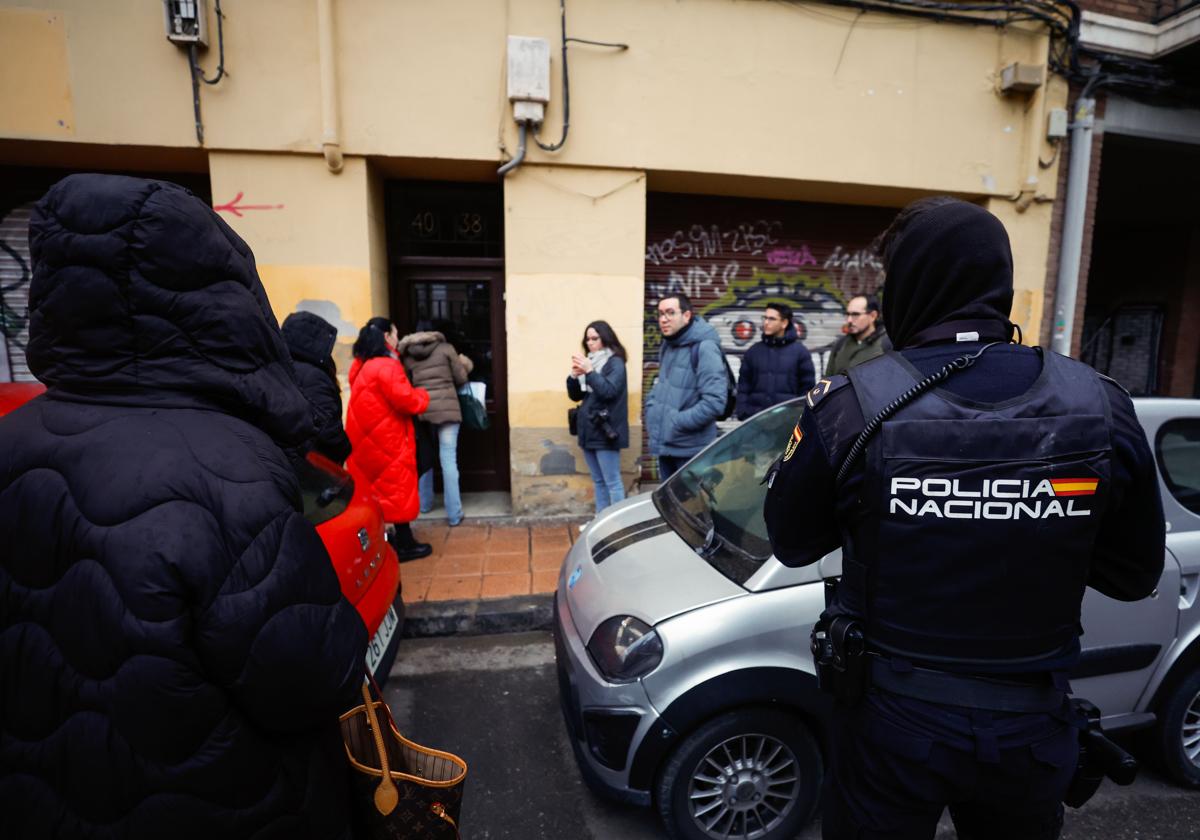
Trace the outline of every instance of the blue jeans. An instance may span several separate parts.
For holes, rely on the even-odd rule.
[[[661,455],[657,457],[659,472],[659,481],[664,482],[685,465],[690,460],[692,456],[675,456]]]
[[[592,477],[595,490],[595,512],[599,513],[612,504],[624,500],[625,494],[620,469],[620,451],[613,449],[583,449],[584,457]]]
[[[457,460],[457,445],[460,423],[444,423],[435,425],[438,440],[439,456],[443,480],[443,499],[450,525],[457,525],[464,517],[459,485],[459,476]],[[433,509],[434,501],[434,471],[430,469],[420,476],[418,484],[421,512],[426,513]]]

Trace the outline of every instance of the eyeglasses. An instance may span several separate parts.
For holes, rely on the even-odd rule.
[[[763,315],[762,318],[763,321],[782,321],[783,319],[777,316],[773,315]]]
[[[672,309],[665,310],[657,310],[657,316],[659,319],[668,318],[672,318],[679,314],[678,310]]]

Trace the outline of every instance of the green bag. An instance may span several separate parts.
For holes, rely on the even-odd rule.
[[[489,429],[489,422],[485,406],[476,399],[471,392],[469,385],[464,385],[458,391],[458,397],[462,418],[462,428],[469,430],[483,431]]]

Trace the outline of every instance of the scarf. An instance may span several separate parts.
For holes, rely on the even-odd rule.
[[[603,348],[601,350],[588,353],[588,358],[593,366],[593,372],[600,373],[606,363],[613,355],[611,349]],[[586,384],[586,374],[577,377],[584,392],[590,390]]]

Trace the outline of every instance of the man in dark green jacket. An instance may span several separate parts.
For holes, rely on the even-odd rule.
[[[881,355],[892,347],[883,325],[879,323],[880,307],[878,300],[872,296],[859,295],[850,299],[846,310],[847,334],[835,342],[824,372],[825,377],[845,373],[847,369]]]

